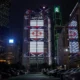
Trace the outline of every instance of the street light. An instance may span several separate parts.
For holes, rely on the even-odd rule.
[[[45,9],[45,6],[43,6],[43,9]]]
[[[69,52],[68,51],[67,47],[66,49],[64,49],[65,52]]]
[[[57,59],[55,55],[54,60],[56,60]]]

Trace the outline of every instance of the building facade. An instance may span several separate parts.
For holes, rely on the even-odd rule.
[[[79,62],[80,58],[79,60],[80,56],[80,36],[79,38],[80,32],[80,3],[77,3],[73,9],[70,15],[70,17],[69,21],[64,27],[62,30],[62,31],[59,38],[58,39],[58,47],[59,47],[57,51],[58,51],[59,57],[59,59],[60,59],[62,60],[57,60],[59,61],[59,64],[63,65],[67,65],[68,68],[73,67],[77,67],[77,65],[80,65],[80,60]],[[64,57],[61,59],[62,55]],[[61,46],[62,44],[62,48]]]
[[[30,66],[31,64],[35,64],[39,65],[37,64],[48,63],[50,66],[52,62],[51,59],[51,30],[50,32],[51,26],[50,19],[48,13],[49,12],[47,8],[46,10],[44,6],[43,9],[39,10],[40,11],[28,10],[26,11],[24,17],[24,28],[23,33],[24,31],[23,35],[24,33],[23,42],[23,51],[22,64],[26,67]]]
[[[80,34],[80,3],[78,2],[77,2],[70,15],[70,20],[68,24],[68,32],[69,46],[69,53],[71,56],[69,60],[70,64],[72,63],[77,66],[78,65],[80,65],[80,60],[79,62],[80,55],[79,57],[80,49],[80,36],[79,38]]]
[[[61,13],[60,6],[54,6],[53,18],[54,28],[54,34],[53,32],[54,36],[54,60],[56,67],[58,63],[58,65],[62,63],[59,62],[61,62],[60,55],[61,52],[59,52],[59,47],[61,47],[62,43],[61,45],[62,42],[61,37],[60,37],[63,26],[62,25],[62,18]]]
[[[16,42],[12,41],[10,43],[10,39],[9,42],[6,43],[6,53],[5,58],[7,63],[10,64],[14,64],[19,62],[20,60],[20,47]],[[11,38],[11,40],[12,40],[12,39]]]

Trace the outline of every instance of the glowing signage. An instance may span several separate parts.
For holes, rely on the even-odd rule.
[[[75,41],[73,42],[69,42],[69,45],[70,53],[78,53],[79,51],[79,43]]]
[[[42,20],[30,20],[30,26],[44,26],[44,21]]]
[[[60,12],[60,7],[58,6],[56,7],[54,7],[54,12]]]
[[[13,39],[9,39],[9,43],[14,43],[14,40]]]
[[[44,30],[42,29],[30,29],[30,38],[44,38]]]
[[[77,39],[78,37],[78,31],[75,29],[69,29],[68,32],[69,35],[69,39]]]
[[[70,24],[69,22],[69,27],[77,27],[77,22],[78,21],[72,20]]]
[[[45,52],[44,51],[44,42],[40,41],[41,42],[31,41],[30,44],[30,53],[37,54]]]
[[[69,23],[68,29],[69,41],[69,52],[72,53],[78,53],[79,52],[79,48],[78,35],[78,31],[76,27],[77,27],[77,21],[73,20]]]

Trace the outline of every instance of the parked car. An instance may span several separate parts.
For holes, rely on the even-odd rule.
[[[48,70],[44,68],[43,70],[42,68],[42,73],[45,74],[47,74]]]
[[[64,79],[68,80],[68,76],[76,70],[76,68],[71,68],[73,69],[70,69],[63,73],[61,77],[62,77],[62,80],[66,80]]]
[[[26,73],[22,70],[20,70],[19,73],[21,75],[25,74]]]
[[[56,77],[57,73],[58,70],[59,72],[59,69],[53,69],[55,70],[51,70],[47,72],[47,75]]]
[[[68,75],[68,79],[70,80],[75,79],[76,80],[80,80],[80,68],[76,68],[76,70],[72,72]]]
[[[1,77],[2,79],[6,79],[12,76],[11,75],[11,74],[7,72],[1,72]]]
[[[62,73],[63,74],[66,70],[64,69],[60,69],[62,70],[57,71],[57,73],[56,77],[60,77]]]
[[[47,75],[51,76],[52,75],[55,73],[56,69],[52,70],[51,70],[47,72]]]

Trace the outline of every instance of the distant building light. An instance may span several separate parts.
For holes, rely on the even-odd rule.
[[[45,9],[45,6],[43,6],[43,9]]]
[[[60,12],[60,8],[59,7],[55,7],[54,10],[54,12]]]
[[[9,43],[14,43],[14,40],[13,39],[9,39]]]
[[[55,60],[58,58],[54,57],[54,61]]]
[[[68,49],[65,49],[66,52],[68,52]]]

